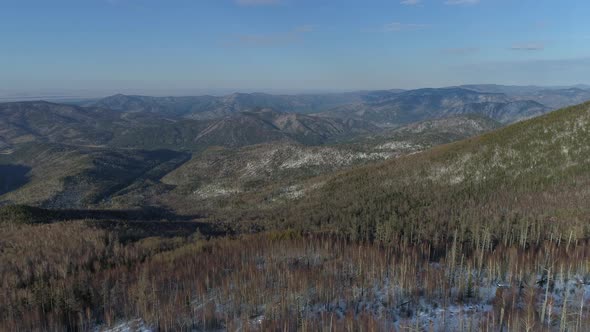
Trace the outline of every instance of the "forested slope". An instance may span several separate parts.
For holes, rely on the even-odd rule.
[[[506,244],[518,243],[526,245],[546,239],[576,240],[588,237],[590,209],[587,203],[590,198],[590,193],[587,189],[590,182],[590,103],[586,103],[523,122],[471,139],[434,148],[425,152],[357,169],[334,177],[319,189],[289,208],[276,222],[296,227],[323,229],[342,233],[354,239],[387,242],[401,240],[414,242],[429,241],[444,246],[456,231],[461,241],[475,245],[482,237],[491,237],[494,241]]]

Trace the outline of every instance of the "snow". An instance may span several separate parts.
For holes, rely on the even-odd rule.
[[[99,327],[94,330],[97,332],[152,332],[157,331],[147,326],[143,320],[139,319],[135,319],[130,321],[122,322],[110,328]]]
[[[219,197],[227,196],[241,192],[239,189],[222,187],[218,185],[212,184],[214,185],[209,185],[198,189],[192,193],[202,198],[206,198]]]

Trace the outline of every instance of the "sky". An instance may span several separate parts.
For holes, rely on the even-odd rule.
[[[590,82],[590,27],[587,17],[590,12],[590,1],[582,0],[152,0],[0,0],[0,93],[80,93],[147,92],[154,94],[226,91],[323,91],[433,87],[480,83],[524,85],[566,85]]]

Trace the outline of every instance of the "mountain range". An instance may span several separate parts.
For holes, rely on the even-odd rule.
[[[198,120],[168,111],[132,110],[40,102],[0,103],[0,278],[7,287],[0,288],[0,330],[236,330],[240,329],[273,330],[459,330],[463,327],[498,330],[582,330],[590,321],[587,305],[590,288],[588,261],[590,176],[590,102],[553,111],[535,101],[499,92],[479,92],[464,88],[363,93],[362,100],[323,111],[300,113],[261,107]]]
[[[248,202],[270,194],[271,200],[300,195],[314,177],[423,151],[432,147],[482,134],[510,123],[544,114],[552,109],[524,96],[535,96],[559,103],[578,102],[585,90],[578,88],[503,87],[482,85],[435,89],[365,91],[352,93],[317,95],[298,95],[236,94],[224,97],[143,97],[118,95],[80,104],[59,104],[40,101],[0,103],[0,165],[3,171],[0,177],[0,203],[25,203],[48,207],[83,207],[87,206],[120,207],[140,206],[146,202],[174,209],[194,210],[194,200],[208,208],[222,201],[231,202],[237,196]]]
[[[334,117],[370,121],[379,126],[398,126],[435,117],[441,117],[471,113],[485,115],[503,123],[510,123],[542,114],[550,110],[580,103],[590,99],[590,91],[582,86],[564,87],[509,86],[495,85],[463,85],[465,86],[432,89],[363,91],[344,93],[289,95],[273,95],[261,93],[235,93],[227,96],[159,97],[116,95],[97,100],[82,102],[81,105],[115,110],[127,113],[138,112],[148,112],[171,118],[181,118],[201,120],[216,119],[242,112],[269,109],[288,113],[313,114],[326,117]]]

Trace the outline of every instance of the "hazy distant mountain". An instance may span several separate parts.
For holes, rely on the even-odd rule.
[[[424,120],[471,113],[484,115],[503,123],[508,123],[533,116],[542,114],[549,109],[537,103],[531,102],[516,101],[512,98],[502,93],[486,93],[460,88],[443,88],[439,89],[422,89],[406,91],[377,102],[366,102],[342,106],[320,114],[324,116],[361,119],[387,125],[396,126]]]
[[[119,134],[111,143],[116,146],[152,148],[163,148],[197,150],[202,150],[210,146],[237,147],[274,141],[287,141],[310,145],[326,143],[331,140],[348,138],[355,135],[376,132],[378,128],[364,121],[354,120],[332,119],[308,115],[278,112],[269,110],[262,110],[253,112],[241,112],[214,120],[186,120],[162,123],[128,130]]]
[[[195,192],[199,199],[236,192],[249,192],[263,188],[273,195],[300,195],[300,187],[311,176],[424,150],[432,146],[466,138],[492,130],[504,124],[543,114],[551,108],[521,96],[476,91],[463,88],[369,91],[337,96],[272,96],[261,94],[238,94],[222,97],[177,97],[166,98],[115,96],[102,100],[99,106],[85,107],[42,102],[0,103],[0,182],[1,202],[21,202],[54,207],[78,207],[105,204],[111,206],[142,205],[145,200],[174,207],[177,201],[191,205],[196,197],[186,195]],[[582,97],[586,90],[572,88],[541,90],[530,94],[538,98],[562,98],[562,103]],[[316,114],[304,114],[262,107],[266,105],[282,105],[291,110],[302,111],[309,105],[325,107],[344,100],[353,101]],[[386,124],[395,128],[382,128],[376,124]],[[202,116],[209,119],[190,119]],[[221,186],[213,188],[217,180]]]
[[[492,85],[465,85],[460,87],[480,92],[491,93],[502,93],[518,100],[532,100],[554,109],[575,105],[590,100],[590,86],[584,85],[579,85],[568,87],[550,87],[528,86],[514,86]]]
[[[38,101],[36,102],[26,102],[4,103],[0,104],[0,135],[6,143],[17,144],[37,140],[70,144],[105,144],[112,138],[112,128],[119,125],[121,115],[116,112],[106,109],[89,108]]]
[[[555,109],[582,103],[590,100],[590,90],[586,90],[578,88],[567,88],[565,89],[547,89],[534,92],[534,93],[517,96],[520,99],[528,99],[536,101],[542,104]]]
[[[193,119],[213,119],[244,111],[254,111],[260,109],[270,108],[286,112],[307,113],[317,112],[345,104],[362,100],[363,93],[350,93],[307,95],[273,95],[261,93],[235,93],[230,95],[220,97],[212,96],[177,97],[157,97],[117,95],[86,103],[85,106],[102,107],[125,112],[153,112],[178,117],[183,117]]]
[[[502,123],[509,123],[526,119],[541,115],[549,111],[549,108],[537,102],[529,100],[503,102],[494,102],[472,103],[447,109],[442,112],[443,116],[451,116],[465,114],[479,114],[493,119]]]
[[[364,121],[336,119],[264,110],[249,112],[237,112],[214,120],[168,119],[163,115],[149,112],[121,112],[103,108],[92,107],[88,108],[70,105],[64,105],[45,102],[0,103],[0,152],[14,145],[35,141],[82,146],[104,146],[151,149],[167,148],[179,150],[201,150],[213,145],[235,147],[274,141],[290,141],[305,144],[321,144],[334,139],[375,132],[378,128]]]
[[[170,118],[185,118],[199,120],[217,119],[238,113],[263,109],[272,109],[283,112],[307,114],[316,113],[329,117],[351,118],[369,121],[388,126],[397,126],[423,120],[470,113],[482,114],[504,123],[509,123],[545,113],[549,110],[580,103],[590,99],[590,91],[579,87],[565,87],[512,86],[485,84],[434,89],[361,91],[345,93],[294,95],[273,95],[262,93],[236,93],[225,96],[159,97],[116,95],[95,101],[88,101],[85,105],[115,110],[126,113],[151,113]]]
[[[532,86],[534,85],[524,86],[508,85],[486,84],[472,84],[468,85],[462,85],[458,87],[479,92],[486,93],[498,93],[505,94],[510,96],[528,94],[536,92],[541,90],[548,89],[548,87]]]

